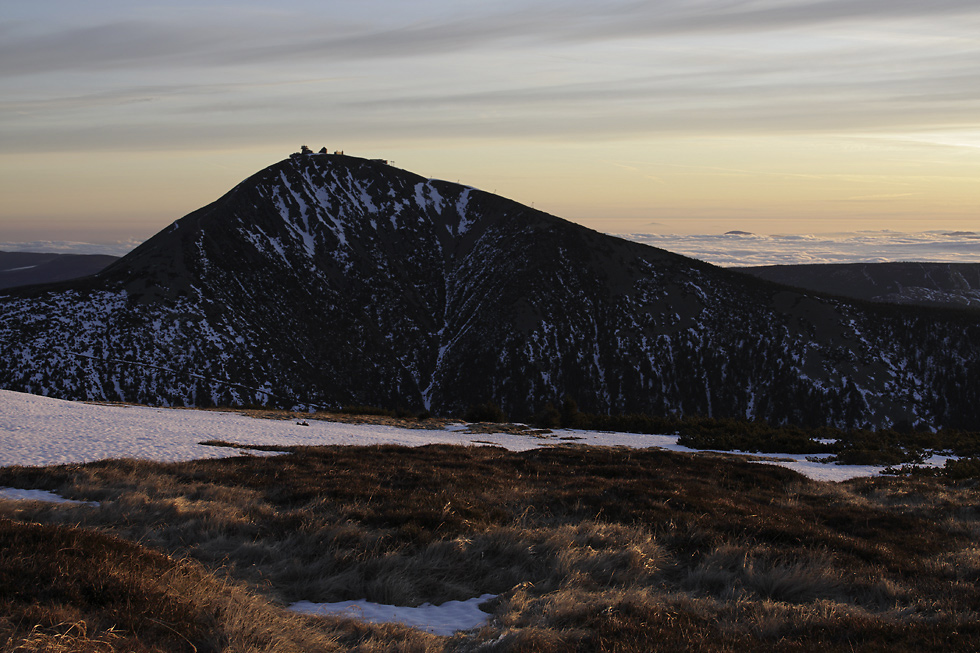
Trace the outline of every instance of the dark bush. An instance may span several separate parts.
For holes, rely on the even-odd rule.
[[[396,417],[396,412],[390,409],[372,406],[357,405],[359,406],[348,406],[341,408],[339,412],[344,414],[363,415],[369,415],[391,417]]]
[[[980,458],[973,457],[956,460],[947,460],[943,469],[943,475],[949,478],[956,480],[971,479],[980,480]]]
[[[497,423],[506,421],[506,415],[498,405],[491,401],[469,407],[464,415],[465,422],[490,422]]]
[[[561,426],[562,418],[561,412],[550,402],[545,405],[543,409],[531,418],[531,423],[538,428],[557,428]]]

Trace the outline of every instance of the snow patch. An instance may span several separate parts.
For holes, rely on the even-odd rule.
[[[377,207],[374,203],[372,197],[362,185],[358,184],[357,188],[359,192],[359,198],[362,205],[371,213],[377,214],[379,211]]]
[[[431,181],[416,184],[415,189],[415,202],[421,209],[431,205],[437,213],[442,213],[444,206],[444,199],[434,186]]]
[[[459,631],[481,627],[487,623],[490,615],[480,610],[479,605],[497,597],[491,593],[464,601],[449,601],[437,606],[427,603],[417,607],[407,607],[374,603],[364,600],[355,600],[333,603],[312,603],[308,601],[301,601],[291,605],[290,609],[296,612],[313,615],[329,615],[353,618],[374,623],[394,622],[421,629],[437,635],[450,636]]]
[[[0,499],[36,501],[58,504],[70,504],[94,506],[100,506],[99,502],[91,501],[83,501],[67,499],[55,493],[49,491],[36,489],[22,489],[7,487],[0,487]]]
[[[456,209],[460,219],[457,231],[457,235],[465,234],[475,222],[475,220],[471,220],[467,213],[468,205],[472,188],[466,188],[460,195],[456,204]]]

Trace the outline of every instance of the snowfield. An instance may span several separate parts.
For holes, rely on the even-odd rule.
[[[696,451],[677,445],[677,436],[566,430],[556,430],[553,437],[540,438],[528,435],[468,433],[463,425],[453,425],[444,430],[409,429],[379,425],[359,425],[313,420],[303,425],[291,420],[258,419],[231,412],[79,403],[0,389],[0,465],[42,466],[88,462],[112,458],[134,458],[168,462],[242,455],[242,450],[200,444],[213,439],[244,445],[364,445],[391,444],[418,446],[428,444],[493,445],[519,451],[571,442],[595,446],[657,447],[669,450],[689,452]],[[763,462],[785,466],[816,480],[837,481],[880,473],[880,466],[842,466],[809,462],[803,454],[768,454]],[[941,465],[944,458],[929,461]]]

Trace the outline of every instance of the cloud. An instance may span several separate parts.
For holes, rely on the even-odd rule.
[[[322,124],[358,140],[563,139],[631,139],[644,136],[821,132],[877,133],[922,132],[976,124],[980,102],[980,46],[972,36],[970,18],[980,19],[980,6],[973,0],[907,1],[856,0],[731,2],[722,0],[594,3],[580,0],[451,4],[439,1],[406,4],[377,0],[360,4],[288,3],[275,11],[253,8],[232,12],[194,5],[153,13],[131,4],[120,5],[111,18],[94,11],[63,17],[51,10],[17,18],[17,29],[0,33],[0,139],[6,152],[156,149],[202,150],[233,142],[289,140]]]
[[[130,20],[107,22],[91,26],[66,28],[48,33],[10,38],[0,45],[0,76],[21,76],[58,71],[89,70],[110,67],[140,68],[152,62],[171,63],[190,52],[210,52],[221,46],[223,41],[208,27],[191,24],[168,25],[155,22]],[[234,42],[233,38],[224,37],[224,47],[230,47]]]
[[[374,3],[376,15],[338,21],[322,9],[307,7],[286,8],[278,15],[247,11],[230,19],[226,14],[182,8],[183,20],[142,17],[51,29],[21,36],[4,34],[5,42],[0,45],[0,75],[28,75],[54,71],[184,65],[248,66],[258,62],[374,60],[493,49],[509,44],[524,48],[545,43],[587,44],[613,40],[694,35],[755,34],[776,30],[812,28],[828,24],[875,25],[883,22],[948,19],[952,17],[980,16],[980,8],[974,0],[934,0],[928,3],[909,0],[833,0],[818,2],[729,3],[718,0],[696,3],[673,1],[662,2],[574,3],[553,1],[518,7],[504,3],[491,10],[434,4],[392,26],[383,6],[397,7],[394,3]]]
[[[40,241],[18,242],[0,242],[0,251],[15,252],[29,252],[75,254],[103,254],[117,256],[123,256],[137,247],[142,241],[135,239],[127,239],[127,240],[98,243],[71,241]]]
[[[873,231],[810,235],[761,235],[745,232],[734,231],[724,234],[614,234],[619,237],[649,245],[725,267],[742,267],[787,264],[811,264],[908,261],[964,263],[980,263],[980,232],[966,231],[936,231],[908,233],[891,231]],[[123,256],[141,243],[138,239],[100,243],[63,241],[0,242],[0,251],[47,252],[81,254],[106,254]]]
[[[942,17],[980,14],[980,7],[971,0],[941,0],[925,3],[914,0],[826,0],[817,2],[799,2],[735,3],[713,2],[695,4],[676,2],[666,11],[661,3],[636,2],[611,15],[612,19],[582,34],[580,38],[599,37],[617,38],[671,34],[754,32],[816,26],[829,23],[860,23],[868,21],[913,20]]]
[[[442,54],[479,48],[522,32],[514,30],[522,23],[513,16],[464,17],[453,20],[414,22],[394,27],[369,28],[340,25],[324,16],[291,16],[292,20],[260,18],[251,21],[239,20],[230,23],[205,15],[202,20],[189,19],[184,21],[135,19],[110,21],[83,27],[67,27],[48,32],[9,38],[0,45],[0,76],[18,76],[65,71],[87,71],[103,69],[134,69],[207,66],[232,67],[307,61],[370,60],[381,58]]]
[[[205,149],[231,142],[291,140],[314,125],[341,125],[348,139],[402,141],[408,136],[421,139],[629,139],[644,135],[762,134],[812,132],[849,132],[893,134],[907,129],[920,132],[975,123],[980,104],[980,86],[970,82],[980,76],[980,56],[938,73],[908,65],[903,79],[847,79],[831,84],[790,80],[795,62],[773,63],[770,71],[732,86],[733,71],[699,71],[686,68],[688,75],[659,74],[542,85],[520,78],[482,83],[453,78],[417,91],[403,88],[390,72],[370,81],[302,78],[291,82],[193,83],[178,85],[136,85],[90,93],[2,101],[0,112],[10,117],[0,129],[6,151],[50,151],[138,149]]]
[[[812,235],[759,235],[745,232],[707,235],[633,234],[617,234],[618,236],[725,267],[742,267],[787,264],[809,264],[914,261],[925,262],[980,263],[980,233],[935,231],[915,233],[878,231]]]

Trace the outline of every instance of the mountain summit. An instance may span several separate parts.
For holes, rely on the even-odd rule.
[[[790,289],[646,246],[604,235],[506,199],[465,186],[423,178],[380,162],[341,155],[307,154],[281,161],[243,181],[219,200],[180,219],[93,278],[11,291],[0,299],[0,338],[6,352],[0,364],[0,387],[75,399],[108,399],[173,404],[397,405],[452,413],[478,402],[495,401],[513,416],[529,415],[569,394],[589,411],[750,417],[788,423],[880,426],[894,423],[954,425],[980,418],[975,400],[980,368],[980,329],[966,313],[929,314],[856,303]]]

